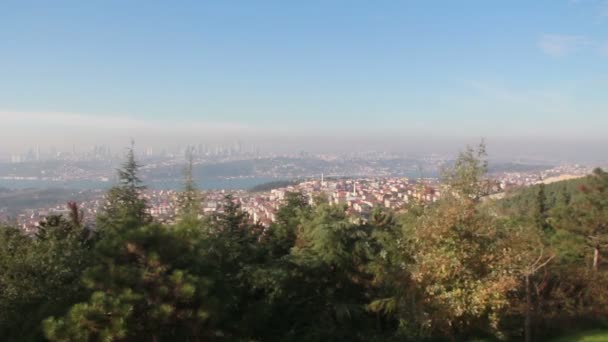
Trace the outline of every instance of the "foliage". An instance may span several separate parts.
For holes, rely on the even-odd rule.
[[[178,203],[181,219],[186,220],[194,220],[198,219],[201,212],[201,204],[202,198],[193,178],[193,155],[190,150],[187,155],[188,163],[184,170],[184,187],[178,198]]]
[[[270,256],[275,258],[284,256],[290,253],[292,247],[294,247],[297,236],[301,227],[300,225],[302,217],[308,217],[311,213],[311,209],[306,198],[300,193],[293,192],[287,193],[285,203],[276,214],[276,219],[268,230],[264,233],[263,240]]]
[[[185,172],[184,190],[179,197],[180,217],[173,225],[153,221],[148,212],[133,148],[127,153],[127,161],[119,171],[119,184],[108,192],[107,201],[93,229],[84,225],[81,213],[73,202],[68,217],[49,217],[33,237],[13,228],[0,228],[0,332],[5,340],[98,341],[385,341],[512,339],[546,340],[564,330],[603,326],[608,315],[608,273],[600,257],[605,247],[608,209],[608,175],[600,169],[584,179],[520,189],[499,202],[486,199],[491,184],[486,176],[485,145],[475,149],[467,148],[444,174],[442,198],[433,204],[415,200],[400,214],[376,207],[365,222],[348,217],[346,207],[330,204],[322,195],[312,200],[300,193],[288,193],[272,224],[266,227],[252,221],[237,199],[227,195],[218,213],[207,217],[200,216],[200,194],[192,178],[192,160]]]
[[[89,301],[75,305],[64,318],[48,318],[44,324],[47,337],[52,340],[101,340],[165,338],[176,338],[187,336],[215,336],[219,333],[214,328],[212,322],[212,313],[217,303],[207,297],[208,290],[212,284],[212,279],[196,272],[194,253],[182,254],[191,249],[192,241],[182,238],[181,234],[159,224],[154,223],[114,234],[105,234],[98,244],[95,253],[97,263],[86,271],[83,282],[93,293]]]
[[[594,255],[600,255],[606,235],[602,225],[606,218],[606,173],[596,169],[592,175],[584,178],[553,183],[545,186],[540,185],[521,191],[504,201],[497,203],[509,217],[517,217],[537,229],[542,229],[544,218],[543,240],[544,248],[552,253],[555,257],[545,270],[531,279],[533,283],[533,298],[536,321],[535,327],[537,331],[557,332],[567,329],[586,328],[602,322],[607,313],[608,298],[602,289],[608,284],[608,275],[601,267],[601,258],[594,264]],[[540,200],[543,187],[545,192],[544,215],[539,217],[541,205]],[[530,202],[535,192],[537,196],[536,204]],[[515,301],[512,306],[516,308],[519,304]],[[544,336],[539,332],[536,336]]]
[[[600,265],[601,250],[608,247],[608,173],[598,168],[594,170],[587,184],[582,185],[580,189],[583,194],[582,200],[574,205],[575,215],[579,223],[578,227],[572,227],[575,232],[585,236],[588,244],[594,251],[593,267],[596,271]]]
[[[61,216],[52,216],[42,223],[37,238],[26,236],[19,230],[8,228],[0,228],[0,333],[5,341],[17,341],[38,340],[42,338],[42,331],[40,323],[45,317],[64,313],[68,308],[86,295],[86,291],[79,281],[85,269],[92,264],[90,249],[95,237],[74,217],[67,219]],[[77,210],[74,204],[71,204],[73,210]]]
[[[279,256],[277,250],[283,252],[278,259],[271,259],[254,273],[254,286],[264,294],[263,304],[268,308],[263,323],[266,328],[259,332],[259,339],[265,341],[321,341],[367,340],[378,336],[375,317],[365,309],[369,300],[371,275],[364,268],[371,255],[371,227],[353,224],[346,216],[344,208],[325,204],[320,204],[311,209],[296,193],[289,197],[288,206],[281,209],[277,225],[271,226],[270,231],[274,229],[280,230],[282,225],[295,224],[296,229],[290,231],[290,235],[279,233],[270,233],[264,245],[273,256]],[[294,212],[294,216],[286,215]],[[283,248],[277,249],[277,245]]]
[[[127,152],[127,159],[118,172],[119,184],[111,188],[108,192],[105,199],[105,203],[100,213],[97,218],[97,225],[100,231],[103,231],[118,228],[133,228],[151,222],[151,218],[148,212],[148,207],[147,202],[142,196],[145,187],[139,177],[138,172],[140,166],[136,161],[133,143]]]
[[[488,164],[487,160],[485,159],[487,155],[486,150],[485,143],[482,141],[476,150],[469,146],[465,150],[460,153],[453,166],[443,170],[443,181],[448,187],[447,195],[462,197],[474,200],[478,200],[489,193],[489,183],[485,177],[487,172]]]

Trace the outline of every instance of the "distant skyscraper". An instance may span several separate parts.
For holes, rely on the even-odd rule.
[[[21,155],[15,154],[13,155],[11,155],[11,163],[15,164],[17,163],[21,163],[22,159]]]

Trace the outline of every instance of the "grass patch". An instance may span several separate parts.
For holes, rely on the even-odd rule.
[[[576,333],[569,335],[564,336],[551,340],[553,342],[604,342],[608,341],[608,330],[590,330]]]

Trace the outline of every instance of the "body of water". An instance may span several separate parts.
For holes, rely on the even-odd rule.
[[[66,182],[62,181],[40,180],[12,180],[0,179],[0,188],[16,189],[39,188],[37,189],[52,188],[61,188],[81,190],[92,189],[108,189],[116,183],[110,181],[106,182],[102,181],[78,180]],[[246,190],[258,185],[282,179],[260,177],[262,178],[251,177],[253,178],[211,179],[207,179],[197,182],[198,186],[204,190],[222,189],[231,190],[241,189]],[[158,180],[156,181],[146,181],[145,185],[153,189],[167,189],[178,190],[183,188],[183,181],[179,180]]]

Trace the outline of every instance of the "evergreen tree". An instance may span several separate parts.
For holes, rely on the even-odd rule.
[[[301,225],[302,218],[307,217],[310,213],[312,209],[309,205],[307,200],[300,192],[290,192],[286,194],[285,204],[276,212],[276,221],[264,232],[263,240],[270,253],[273,258],[281,257],[289,254],[292,247],[294,247],[299,229]]]
[[[201,239],[179,229],[171,229],[156,222],[143,226],[120,230],[120,234],[105,234],[95,248],[95,264],[85,271],[84,283],[92,293],[89,300],[73,305],[66,315],[48,318],[44,323],[46,337],[53,341],[90,340],[94,341],[117,340],[159,341],[170,340],[205,340],[222,339],[223,332],[216,327],[218,301],[209,295],[214,282],[210,266],[198,255],[197,250],[205,251]]]
[[[50,216],[40,223],[40,229],[35,238],[26,236],[19,230],[10,228],[0,229],[0,335],[4,341],[37,341],[43,339],[41,321],[48,316],[64,314],[71,305],[87,297],[87,291],[80,281],[85,269],[93,263],[91,248],[95,241],[87,229],[73,217],[69,219],[59,216]],[[77,206],[72,202],[70,206],[73,211],[78,211]]]
[[[367,311],[368,297],[371,275],[366,272],[366,265],[370,258],[371,248],[371,227],[352,224],[346,214],[343,206],[331,206],[325,203],[316,205],[312,211],[298,209],[294,211],[295,216],[282,223],[297,224],[290,231],[296,231],[296,239],[288,255],[284,255],[278,259],[270,259],[261,269],[254,273],[254,287],[260,290],[264,299],[265,319],[260,323],[264,328],[259,331],[259,341],[368,341],[376,336],[375,315]],[[300,203],[294,194],[291,204]]]
[[[140,167],[135,158],[134,143],[131,146],[127,151],[126,160],[118,172],[119,183],[108,191],[105,198],[105,202],[97,219],[97,226],[101,231],[118,228],[125,229],[137,227],[151,222],[151,217],[148,212],[148,208],[147,201],[142,197],[145,187],[137,174]]]
[[[192,219],[197,220],[200,214],[200,211],[202,198],[193,177],[193,154],[190,149],[187,153],[187,164],[184,170],[184,187],[178,198],[179,211],[181,218],[185,220]]]
[[[536,200],[536,205],[534,209],[534,222],[538,230],[543,233],[548,234],[552,232],[552,229],[547,220],[548,216],[547,198],[545,192],[545,187],[544,183],[540,183],[538,189]]]

